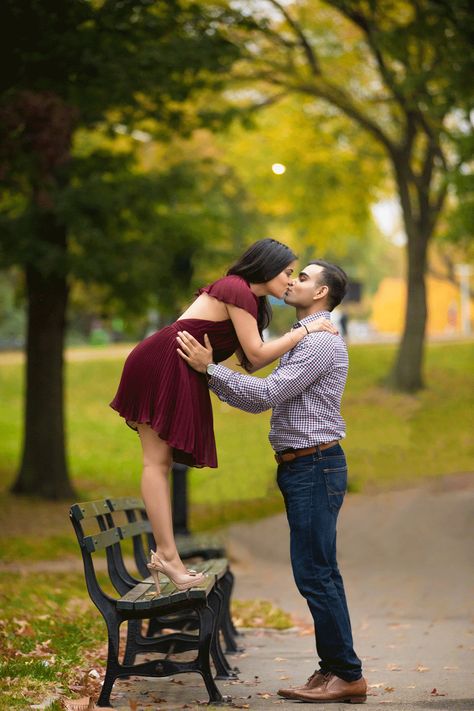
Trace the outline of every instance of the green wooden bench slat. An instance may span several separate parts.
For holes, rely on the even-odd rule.
[[[214,587],[215,581],[211,575],[209,578],[205,578],[193,588],[183,591],[178,590],[172,585],[173,592],[167,593],[164,588],[161,595],[157,596],[155,586],[151,586],[147,583],[139,583],[138,585],[117,601],[117,609],[140,610],[147,610],[163,608],[189,599],[198,599],[205,600]]]
[[[218,580],[222,578],[227,571],[229,566],[227,558],[221,558],[219,559],[207,560],[193,564],[193,568],[197,573],[202,572],[214,577]],[[161,589],[163,590],[165,585],[169,584],[175,590],[174,586],[165,575],[160,573],[160,581]],[[145,578],[143,582],[150,584],[154,583],[151,575],[149,577]]]
[[[199,556],[202,552],[204,550],[213,557],[223,557],[225,554],[225,548],[222,542],[217,539],[208,536],[196,535],[190,536],[176,536],[176,544],[181,557],[190,557]]]
[[[120,542],[121,538],[119,528],[114,528],[101,532],[94,535],[85,536],[83,540],[83,544],[87,550],[91,553],[98,550],[102,550],[116,543]]]
[[[77,521],[84,519],[106,514],[110,512],[107,502],[104,500],[98,500],[96,501],[79,503],[75,504],[71,507],[71,514],[75,519]]]
[[[119,526],[118,527],[122,539],[132,538],[133,537],[140,534],[149,532],[151,528],[149,521],[138,521]]]
[[[123,601],[134,603],[150,590],[151,584],[147,582],[143,581],[128,591],[121,599]]]
[[[187,599],[205,599],[214,587],[215,581],[224,575],[228,567],[228,562],[225,558],[212,561],[206,561],[196,566],[196,569],[207,573],[207,577],[204,578],[189,590],[179,591],[172,582],[165,577],[160,575],[161,595],[157,595],[151,576],[133,588],[117,601],[117,609],[143,610],[163,607],[170,604],[175,604]]]
[[[204,561],[202,565],[202,570],[209,575],[213,575],[217,580],[221,579],[227,571],[228,567],[228,562],[226,558],[221,558],[208,561]]]
[[[145,510],[145,508],[143,500],[137,497],[120,497],[118,498],[108,498],[106,501],[109,507],[111,512],[114,512],[130,510]]]

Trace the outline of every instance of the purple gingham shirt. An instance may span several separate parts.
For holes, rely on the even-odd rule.
[[[291,350],[282,356],[280,363],[267,378],[259,378],[235,372],[221,365],[216,365],[209,386],[221,400],[233,406],[251,413],[259,413],[273,407],[269,440],[276,453],[288,448],[304,448],[340,439],[345,437],[345,424],[340,412],[341,400],[347,376],[348,366],[347,349],[343,338],[324,332],[317,332],[306,336]],[[303,318],[297,325],[304,324],[321,317],[330,318],[329,312],[322,311]]]

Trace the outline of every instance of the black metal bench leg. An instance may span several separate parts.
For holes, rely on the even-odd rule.
[[[225,657],[221,647],[219,634],[222,611],[222,595],[216,587],[209,596],[208,603],[214,614],[214,626],[211,644],[211,655],[216,671],[215,679],[235,679],[237,676],[228,663]]]
[[[235,637],[240,635],[233,624],[231,614],[231,597],[234,584],[234,576],[229,569],[220,581],[220,585],[224,595],[224,601],[221,628],[223,635],[227,654],[239,653],[244,650],[237,645]]]
[[[199,669],[205,683],[209,698],[209,703],[223,702],[224,699],[215,683],[211,672],[210,663],[210,657],[211,643],[214,625],[214,613],[212,609],[207,606],[198,610],[199,619],[200,623],[199,628],[199,646],[197,658]]]
[[[141,651],[137,642],[141,634],[141,630],[142,624],[141,620],[128,620],[126,645],[123,660],[123,665],[133,665],[135,661],[137,652]]]
[[[118,660],[119,646],[119,628],[120,624],[116,615],[109,611],[106,620],[108,635],[108,654],[107,659],[106,672],[100,695],[97,703],[98,707],[109,706],[110,696],[114,682],[119,675],[120,665]]]

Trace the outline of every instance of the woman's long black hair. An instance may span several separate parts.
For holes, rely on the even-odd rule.
[[[257,284],[266,282],[272,279],[282,272],[288,265],[296,259],[296,255],[285,245],[271,238],[265,238],[254,243],[244,253],[227,271],[227,275],[239,275],[249,283]],[[272,310],[266,296],[260,296],[258,300],[257,324],[260,335],[263,336],[264,329],[268,327],[272,317]],[[246,369],[250,368],[250,363],[244,353],[241,364]]]

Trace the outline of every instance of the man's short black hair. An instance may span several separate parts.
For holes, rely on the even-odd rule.
[[[328,286],[328,308],[330,312],[341,303],[347,291],[348,283],[348,278],[345,272],[338,266],[323,260],[314,260],[309,264],[321,266],[323,270],[320,277],[320,284]]]

